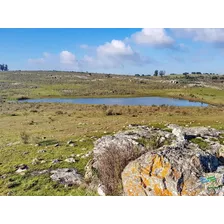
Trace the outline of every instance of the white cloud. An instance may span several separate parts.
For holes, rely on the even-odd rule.
[[[219,44],[220,43],[224,43],[224,29],[208,28],[185,28],[181,29],[172,29],[175,35],[179,37],[191,38],[195,41],[201,41],[211,43],[215,43]]]
[[[156,47],[172,47],[174,43],[174,41],[171,37],[167,35],[165,29],[161,28],[145,28],[138,32],[137,32],[131,35],[131,40],[140,45],[146,45]]]
[[[76,60],[75,55],[68,51],[62,51],[60,54],[60,63],[64,64],[68,64],[72,65],[76,63]]]
[[[60,70],[79,70],[79,67],[78,62],[76,59],[75,55],[68,51],[63,51],[58,54],[52,54],[45,52],[43,53],[43,57],[34,59],[28,59],[28,66],[33,69],[47,69],[53,70],[51,69]]]
[[[137,65],[141,65],[151,63],[151,60],[148,59],[141,56],[130,47],[130,45],[125,44],[123,41],[119,40],[113,40],[110,42],[106,42],[105,44],[101,45],[96,48],[95,56],[90,56],[86,55],[80,62],[81,66],[83,67],[87,66],[93,68],[105,68],[103,69],[112,68],[123,68],[128,62],[128,64]]]
[[[125,44],[123,41],[119,40],[112,40],[110,43],[108,42],[103,45],[99,46],[97,49],[97,51],[98,55],[109,56],[118,55],[116,56],[122,55],[120,56],[131,55],[134,53],[130,46]]]

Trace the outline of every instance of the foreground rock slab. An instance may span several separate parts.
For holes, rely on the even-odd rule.
[[[102,166],[102,161],[109,153],[108,152],[116,148],[115,152],[128,150],[132,151],[136,151],[140,152],[127,163],[123,169],[120,176],[123,190],[122,195],[135,196],[182,196],[186,195],[193,196],[205,196],[209,195],[224,196],[224,147],[219,140],[224,138],[223,132],[209,127],[182,127],[170,124],[165,128],[156,128],[144,126],[129,126],[130,130],[120,132],[112,136],[104,136],[96,141],[93,153],[94,154],[92,167],[98,171],[98,173],[103,173],[102,169],[107,166]],[[110,180],[114,181],[113,176],[118,177],[117,170],[110,159],[111,166],[111,170],[107,170],[108,174],[111,178]],[[99,177],[101,184],[105,184],[105,182]],[[146,147],[149,142],[151,147]],[[125,147],[130,144],[133,147]],[[116,178],[116,183],[120,182]],[[124,160],[127,158],[121,158]]]
[[[70,168],[62,168],[64,169],[59,169],[51,171],[51,173],[52,175],[50,176],[53,181],[56,181],[62,184],[70,186],[73,185],[80,185],[82,182],[82,178],[80,174],[78,174],[76,169]]]

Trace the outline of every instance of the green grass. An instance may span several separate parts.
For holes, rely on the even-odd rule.
[[[58,97],[64,98],[67,97],[71,98],[86,97],[127,97],[150,96],[155,96],[179,98],[203,102],[216,105],[224,105],[224,90],[221,82],[214,82],[209,75],[206,79],[201,79],[200,76],[194,76],[198,78],[194,81],[188,80],[182,76],[167,76],[162,78],[158,77],[143,77],[137,78],[133,76],[124,76],[112,75],[112,78],[108,78],[103,74],[95,74],[89,77],[86,73],[63,72],[41,72],[16,72],[0,73],[0,80],[3,80],[3,86],[1,92],[1,94],[4,99],[13,100],[23,97],[33,98]],[[205,87],[189,87],[186,85],[194,83],[197,81],[202,81],[206,84]],[[174,84],[170,83],[170,80],[175,78],[179,79],[179,84]],[[19,85],[13,85],[13,83],[17,83]],[[84,79],[78,78],[80,77],[84,77]]]
[[[67,163],[64,160],[74,154],[84,154],[92,150],[94,141],[104,135],[112,134],[121,130],[125,130],[129,124],[148,125],[171,132],[165,125],[171,123],[192,126],[209,126],[224,131],[224,107],[193,108],[189,107],[157,106],[121,106],[54,104],[34,104],[0,103],[0,176],[8,175],[5,179],[0,177],[0,195],[95,195],[97,192],[90,192],[84,187],[71,187],[67,188],[51,180],[48,173],[34,178],[31,173],[37,170],[64,168],[76,168],[80,174],[84,175],[86,165],[91,158],[77,158],[77,162],[73,164]],[[214,83],[209,79],[206,83],[213,87],[196,87],[186,88],[187,83],[192,83],[181,76],[173,77],[143,77],[139,79],[129,76],[112,76],[112,78],[106,78],[105,74],[94,74],[86,79],[78,78],[77,75],[87,77],[86,73],[62,72],[36,72],[0,72],[1,87],[0,100],[15,99],[22,97],[37,98],[46,97],[67,97],[71,98],[84,97],[124,97],[147,96],[158,96],[180,98],[220,105],[224,105],[224,90],[214,89],[220,87],[220,83]],[[27,164],[30,169],[24,176],[14,173],[18,164]],[[157,143],[152,139],[140,142],[151,147]],[[31,161],[35,158],[41,159],[47,162],[33,165]],[[21,138],[23,131],[28,135],[27,144],[24,144]],[[206,142],[195,140],[204,150],[207,146]],[[172,84],[168,81],[175,78],[180,79],[180,84]],[[74,141],[76,145],[72,148],[66,144],[70,140]],[[52,159],[62,159],[60,163],[52,164]],[[224,135],[218,140],[223,144]],[[39,150],[46,150],[46,153],[38,153]],[[53,146],[59,142],[59,147]],[[168,145],[171,142],[163,142]],[[108,114],[109,109],[113,112]],[[41,145],[36,147],[37,142]]]
[[[189,140],[193,143],[197,144],[200,148],[204,150],[208,149],[209,145],[208,143],[203,140],[198,138],[194,138],[194,139]]]

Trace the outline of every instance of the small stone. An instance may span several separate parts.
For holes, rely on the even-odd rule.
[[[71,147],[75,147],[76,146],[75,143],[72,143],[68,145]]]
[[[23,152],[22,155],[26,155],[30,153],[29,152]]]
[[[62,184],[67,185],[65,186],[80,185],[82,182],[82,178],[80,174],[78,174],[76,169],[72,169],[64,168],[63,169],[59,169],[51,171],[52,175],[50,176],[53,181],[56,181],[61,183]]]
[[[0,178],[5,179],[8,177],[6,176],[8,175],[4,174],[0,176]]]
[[[71,140],[70,140],[66,143],[69,145],[73,143],[75,143]]]
[[[28,166],[26,164],[22,164],[15,167],[17,168],[16,173],[22,173],[26,171],[27,169],[28,171]]]
[[[64,160],[66,161],[65,162],[71,163],[75,163],[76,162],[74,158],[68,158]]]
[[[40,163],[40,162],[38,158],[34,158],[32,161],[32,165],[36,165]]]
[[[44,150],[38,150],[37,153],[45,153],[47,151],[43,149]]]
[[[54,159],[53,161],[52,159],[52,164],[56,164],[62,161],[58,159]]]
[[[59,143],[57,143],[53,146],[56,147],[60,146],[59,145]]]
[[[36,146],[34,147],[37,147],[41,145],[38,143],[34,145]]]
[[[219,166],[216,171],[218,173],[224,173],[224,166]]]

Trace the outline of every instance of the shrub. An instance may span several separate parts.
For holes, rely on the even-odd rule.
[[[55,114],[58,115],[62,115],[64,113],[61,111],[56,111]]]
[[[122,193],[122,189],[121,174],[123,170],[130,161],[135,159],[139,157],[141,153],[139,151],[137,148],[135,148],[133,144],[130,143],[122,147],[122,149],[113,144],[109,145],[106,149],[104,153],[98,158],[97,168],[98,174],[98,176],[104,186],[105,186],[107,195],[119,195]]]
[[[106,116],[117,115],[121,115],[122,114],[121,110],[113,110],[112,108],[108,108],[106,111]]]
[[[29,135],[24,131],[20,133],[20,137],[22,141],[24,144],[28,144],[29,139]]]

